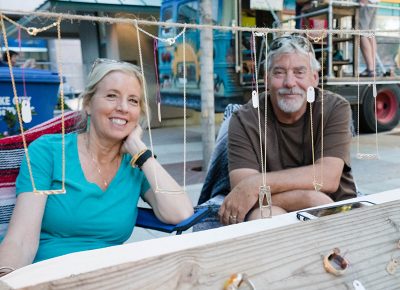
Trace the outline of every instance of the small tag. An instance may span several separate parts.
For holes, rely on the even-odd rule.
[[[313,103],[315,100],[315,92],[314,87],[310,86],[309,88],[308,86],[307,93],[307,100],[309,103]]]
[[[377,96],[377,90],[375,82],[373,85],[373,97],[376,98]]]
[[[360,281],[356,280],[353,281],[353,286],[355,290],[366,290],[365,288]]]
[[[262,185],[259,189],[259,205],[261,218],[271,218],[272,216],[272,210],[271,206],[272,204],[272,200],[270,186],[266,186]]]
[[[252,103],[254,108],[258,108],[259,106],[259,98],[257,92],[258,91],[253,90],[252,93]]]
[[[357,153],[356,157],[357,159],[372,160],[378,160],[379,158],[380,157],[376,154],[364,153]]]
[[[22,101],[21,106],[22,120],[26,123],[30,123],[32,120],[32,114],[30,105],[30,101],[26,99],[25,99],[23,100]]]
[[[160,124],[161,122],[161,106],[160,102],[158,102],[157,106],[158,116],[158,120]]]
[[[320,191],[320,189],[321,189],[323,185],[322,184],[315,181],[313,181],[313,184],[315,191]]]
[[[388,264],[386,268],[386,270],[390,275],[394,275],[397,269],[399,262],[398,260],[392,258],[390,262]]]

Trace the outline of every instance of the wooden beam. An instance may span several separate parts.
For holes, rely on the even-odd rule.
[[[178,251],[173,251],[167,254],[146,258],[76,275],[71,275],[35,285],[24,285],[23,289],[222,289],[224,282],[232,273],[245,272],[258,289],[354,289],[352,285],[354,280],[359,280],[366,289],[400,289],[400,269],[392,276],[386,271],[386,267],[392,257],[400,257],[400,251],[397,247],[400,237],[400,200],[360,209],[350,212],[272,229],[261,230],[257,232],[220,241]],[[349,261],[350,266],[343,276],[336,277],[325,272],[322,262],[323,256],[329,254],[334,247],[338,247]],[[94,251],[90,259],[82,261],[73,259],[73,255],[65,256],[64,263],[95,263],[101,261],[101,252]],[[222,228],[204,232],[185,235],[181,239],[197,239],[201,236],[222,234],[227,228]],[[51,261],[34,275],[50,275]],[[251,227],[264,221],[256,221],[228,227],[233,229],[245,226]],[[151,242],[155,245],[162,247],[168,244],[161,240]],[[10,289],[3,281],[0,289]],[[129,250],[135,250],[135,244],[130,246]],[[61,266],[55,262],[53,266]],[[62,262],[62,257],[57,261]],[[136,250],[140,251],[140,246]]]

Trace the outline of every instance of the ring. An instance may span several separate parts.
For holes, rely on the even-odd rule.
[[[323,262],[324,269],[329,273],[334,274],[332,275],[338,276],[342,275],[348,267],[349,263],[345,258],[340,255],[340,251],[338,248],[334,248],[332,252],[324,257]]]
[[[243,283],[247,285],[251,290],[256,290],[255,286],[251,280],[248,277],[246,273],[237,273],[237,274],[230,275],[232,276],[226,281],[225,281],[223,290],[236,290],[240,288]]]
[[[233,220],[236,220],[237,219],[236,215],[230,215],[229,218]]]

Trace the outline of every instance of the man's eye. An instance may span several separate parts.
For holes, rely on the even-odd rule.
[[[282,70],[276,70],[276,72],[275,70],[273,74],[276,75],[283,75],[285,72]]]
[[[300,71],[295,71],[295,74],[299,75],[303,75],[307,72],[304,70],[298,70]]]

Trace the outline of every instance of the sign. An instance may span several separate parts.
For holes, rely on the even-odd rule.
[[[283,0],[250,0],[250,9],[254,10],[258,10],[277,11],[282,11],[283,9]]]

